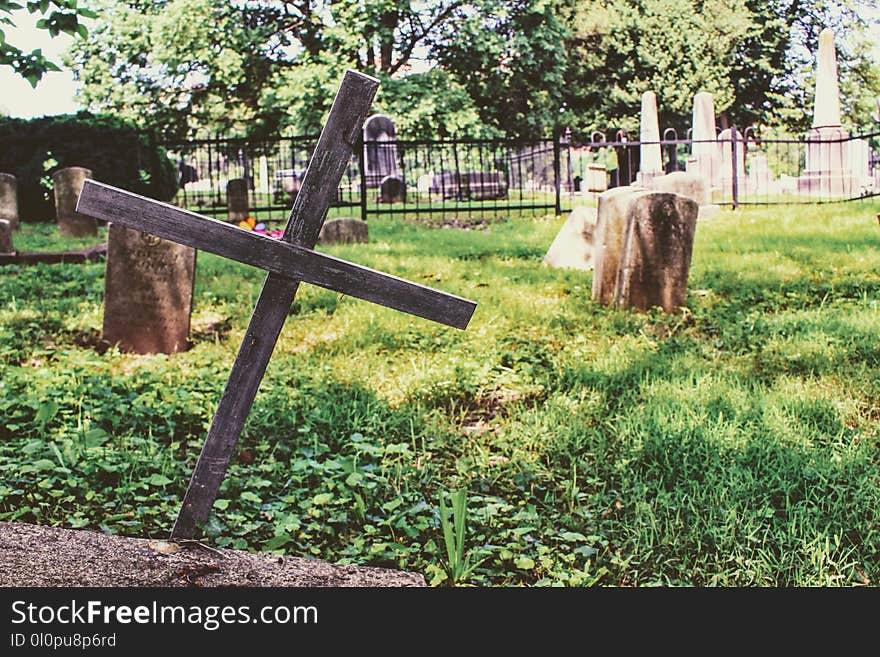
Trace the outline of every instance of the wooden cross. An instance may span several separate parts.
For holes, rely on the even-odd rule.
[[[466,327],[477,305],[471,301],[312,251],[379,84],[375,78],[347,70],[309,164],[280,241],[87,179],[76,207],[79,212],[268,270],[265,280],[194,471],[171,535],[172,539],[196,538],[208,517],[299,284],[304,281],[461,329]]]

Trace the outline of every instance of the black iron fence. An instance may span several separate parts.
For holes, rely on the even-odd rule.
[[[702,179],[706,188],[707,202],[735,207],[742,205],[799,204],[849,201],[880,195],[880,133],[852,136],[837,128],[813,130],[807,137],[795,138],[768,131],[760,135],[755,128],[748,128],[741,133],[733,126],[713,139],[678,139],[674,130],[667,130],[658,142],[643,142],[628,139],[622,130],[610,141],[601,133],[593,133],[590,140],[569,144],[574,194],[588,197],[611,187],[635,183],[650,187],[661,184],[654,179],[676,172],[688,172]]]
[[[636,183],[650,188],[661,183],[654,180],[675,172],[688,172],[705,181],[707,202],[731,206],[845,201],[880,195],[880,133],[857,136],[823,129],[800,139],[747,127],[741,134],[734,126],[714,139],[681,139],[669,129],[658,142],[630,141],[622,130],[610,141],[600,132],[583,141],[565,136],[530,141],[499,139],[413,140],[366,141],[357,147],[340,186],[330,216],[347,215],[431,216],[560,214],[579,204],[593,204],[597,195],[608,188]],[[249,214],[261,222],[285,221],[318,137],[310,136],[258,141],[218,138],[166,145],[167,152],[177,166],[180,185],[177,203],[201,213],[224,216],[228,213],[227,185],[234,180],[247,189]]]
[[[180,188],[176,200],[179,205],[203,214],[224,216],[228,214],[228,186],[231,181],[244,180],[247,191],[249,211],[254,217],[264,221],[280,221],[286,219],[286,212],[292,204],[317,141],[317,136],[280,137],[261,141],[218,137],[165,145],[167,155],[176,164]],[[338,207],[360,206],[360,169],[356,158],[350,164],[343,176],[334,204]]]

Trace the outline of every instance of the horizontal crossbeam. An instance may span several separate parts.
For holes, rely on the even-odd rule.
[[[299,246],[259,234],[92,180],[86,180],[77,205],[77,211],[105,221],[116,223],[221,256],[296,280],[300,280],[456,328],[465,329],[476,307],[475,302]]]

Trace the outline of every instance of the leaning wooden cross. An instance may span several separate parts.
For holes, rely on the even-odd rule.
[[[212,507],[300,281],[304,281],[461,329],[466,327],[476,307],[476,303],[313,251],[321,226],[335,194],[379,84],[376,79],[347,70],[314,152],[280,241],[90,180],[84,186],[76,209],[83,214],[116,223],[267,270],[267,276],[201,452],[172,533],[172,539],[196,538]]]

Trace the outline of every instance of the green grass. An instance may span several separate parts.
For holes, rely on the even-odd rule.
[[[98,237],[65,237],[59,236],[55,223],[23,223],[20,230],[13,233],[13,243],[17,252],[56,252],[81,249],[96,245],[106,241],[107,237],[106,227],[102,226],[98,228]]]
[[[328,248],[331,253],[479,301],[469,330],[461,332],[305,285],[289,317],[206,533],[215,544],[420,571],[435,585],[446,582],[449,557],[440,521],[439,498],[448,491],[467,490],[467,524],[463,558],[477,566],[464,582],[476,585],[671,585],[774,586],[877,585],[880,572],[880,239],[876,204],[728,210],[698,224],[687,309],[675,315],[638,314],[599,307],[590,301],[591,275],[543,268],[539,262],[563,220],[519,219],[462,231],[388,219],[370,220],[371,244]],[[89,528],[140,536],[167,535],[263,278],[258,271],[202,253],[199,257],[191,351],[175,356],[98,355],[93,348],[100,332],[103,268],[101,264],[7,268],[0,283],[0,519]]]

